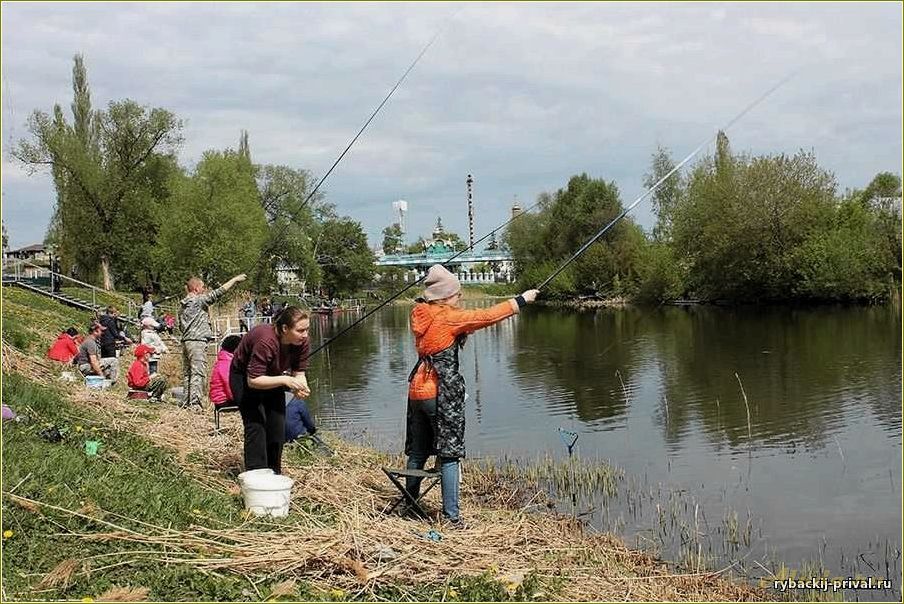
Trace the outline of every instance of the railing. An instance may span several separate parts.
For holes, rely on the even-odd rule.
[[[90,289],[92,298],[91,303],[95,309],[100,308],[97,302],[98,292],[104,297],[119,300],[125,303],[128,317],[134,317],[137,303],[128,297],[118,293],[105,290],[58,272],[52,271],[48,268],[23,260],[14,260],[4,259],[2,267],[4,278],[11,272],[9,267],[12,267],[14,280],[51,278],[51,283],[54,276],[76,284],[81,287]]]
[[[259,315],[258,316],[248,317],[243,316],[239,317],[221,316],[210,319],[214,333],[218,340],[227,335],[240,333],[250,329],[262,323],[270,323],[274,317]]]

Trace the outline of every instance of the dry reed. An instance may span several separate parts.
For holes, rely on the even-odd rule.
[[[466,466],[461,493],[469,527],[450,531],[443,526],[384,513],[398,495],[379,467],[400,464],[401,456],[390,456],[326,436],[337,455],[317,458],[300,468],[286,464],[284,472],[296,481],[292,496],[293,514],[286,523],[254,518],[232,527],[223,520],[204,516],[186,530],[177,530],[121,517],[100,509],[68,510],[6,492],[7,499],[27,509],[43,508],[89,520],[75,538],[141,545],[129,559],[188,565],[207,571],[222,571],[245,575],[261,572],[281,581],[270,596],[293,594],[294,580],[303,580],[324,591],[339,588],[369,599],[388,586],[398,590],[398,599],[415,599],[408,591],[429,585],[441,590],[457,577],[488,573],[498,579],[535,573],[541,585],[559,583],[558,591],[533,594],[541,599],[673,601],[763,599],[763,594],[747,585],[723,580],[718,572],[676,574],[646,553],[630,550],[616,537],[587,531],[581,522],[565,516],[529,511],[543,502],[543,495],[515,480],[507,480],[476,465]],[[210,415],[197,415],[166,404],[154,407],[140,401],[127,401],[121,391],[92,391],[74,383],[67,395],[76,406],[91,410],[106,428],[140,434],[154,444],[172,450],[180,466],[202,487],[223,493],[235,493],[234,474],[241,470],[241,422],[234,414],[223,418],[223,431],[214,433]],[[45,383],[54,383],[57,370],[3,345],[4,363],[13,359],[13,370]],[[436,517],[441,506],[438,489],[427,496],[425,506]],[[443,535],[438,543],[425,535],[433,527]]]

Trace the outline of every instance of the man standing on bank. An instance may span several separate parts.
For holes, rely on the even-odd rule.
[[[419,358],[408,379],[409,383],[405,452],[408,457],[407,468],[421,470],[430,455],[437,455],[440,467],[444,518],[455,526],[462,526],[459,507],[459,459],[465,456],[464,432],[465,426],[465,381],[459,370],[458,353],[467,335],[479,329],[490,326],[518,313],[525,304],[534,302],[539,290],[528,290],[519,296],[486,309],[466,310],[460,308],[461,286],[457,277],[438,264],[431,267],[425,280],[426,289],[411,313],[410,324]],[[421,478],[406,478],[406,488],[416,499],[419,493]]]
[[[182,333],[181,340],[183,347],[183,384],[185,396],[182,406],[192,411],[201,412],[207,378],[207,346],[209,341],[214,339],[208,312],[208,306],[220,298],[237,283],[246,280],[246,274],[241,274],[234,277],[213,291],[206,291],[204,282],[199,277],[191,277],[186,284],[186,295],[181,301],[181,308],[179,316],[179,325]]]
[[[260,324],[244,335],[234,354],[230,368],[230,387],[234,401],[238,403],[244,427],[244,453],[245,471],[269,468],[277,474],[281,474],[281,459],[285,437],[286,409],[285,392],[290,391],[298,398],[306,398],[311,394],[305,375],[310,350],[308,336],[310,324],[308,313],[290,305],[280,313],[273,324]]]

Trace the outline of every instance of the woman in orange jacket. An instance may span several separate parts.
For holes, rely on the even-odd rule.
[[[409,385],[405,452],[408,457],[407,468],[421,470],[430,455],[437,455],[440,463],[444,518],[456,525],[461,525],[459,505],[459,459],[465,456],[464,436],[465,418],[465,382],[459,371],[458,352],[468,334],[497,323],[519,312],[520,308],[536,299],[538,290],[529,290],[517,297],[486,309],[468,310],[460,308],[461,287],[458,279],[441,265],[433,265],[425,280],[426,289],[411,313],[410,324],[419,358],[409,377]],[[407,478],[406,488],[416,499],[419,493],[421,478]]]

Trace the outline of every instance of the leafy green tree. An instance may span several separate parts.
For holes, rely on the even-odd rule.
[[[648,189],[652,188],[658,182],[665,179],[651,196],[653,210],[657,217],[657,222],[653,231],[654,238],[658,239],[669,240],[671,236],[672,215],[683,194],[683,184],[680,172],[677,171],[666,178],[666,177],[676,166],[667,148],[659,146],[652,156],[651,161],[650,171],[644,175],[643,185]]]
[[[876,253],[883,258],[884,271],[892,283],[901,284],[902,274],[902,182],[899,175],[887,172],[883,172],[876,175],[859,198],[870,207],[876,219],[875,228],[878,234]]]
[[[468,243],[463,240],[457,233],[451,232],[446,232],[444,235],[444,240],[451,245],[453,252],[459,252],[464,251],[468,249]]]
[[[780,300],[804,294],[800,284],[800,248],[818,233],[824,233],[831,227],[836,205],[836,186],[833,176],[818,166],[812,153],[801,152],[793,155],[751,157],[732,155],[726,137],[720,134],[715,155],[698,163],[690,175],[686,196],[673,213],[673,235],[676,255],[688,268],[688,285],[695,294],[703,297],[751,300]]]
[[[207,151],[191,176],[176,176],[171,184],[172,194],[164,211],[165,216],[152,257],[159,281],[167,291],[179,291],[189,275],[197,275],[209,283],[221,282],[238,273],[251,272],[259,258],[268,234],[267,223],[253,176],[247,165],[247,159],[233,151]]]
[[[92,111],[85,66],[81,56],[75,55],[73,71],[73,124],[67,122],[59,105],[55,106],[52,115],[36,110],[29,119],[30,138],[19,142],[13,154],[32,171],[49,167],[57,190],[58,239],[60,252],[86,276],[100,268],[104,288],[111,289],[126,247],[122,238],[124,233],[136,234],[137,238],[128,242],[132,252],[141,249],[147,252],[156,235],[155,219],[157,207],[166,195],[165,188],[175,164],[175,152],[181,141],[181,123],[172,113],[160,108],[149,109],[129,100],[108,103],[107,111]]]
[[[509,223],[503,236],[503,245],[511,252],[514,262],[516,276],[549,259],[549,255],[543,244],[549,218],[549,207],[552,203],[552,196],[544,191],[538,198],[538,213],[523,213],[515,220]]]
[[[262,206],[269,226],[268,235],[257,271],[253,275],[253,286],[259,291],[266,291],[275,284],[275,269],[280,266],[294,267],[300,280],[311,283],[318,282],[322,276],[315,258],[315,249],[323,218],[332,212],[332,207],[325,203],[321,194],[317,194],[308,201],[314,182],[310,172],[279,165],[257,165],[255,169],[256,180]],[[247,133],[245,133],[241,146],[247,147]]]
[[[401,227],[398,223],[394,223],[384,228],[382,232],[383,236],[382,247],[384,254],[394,254],[398,253],[403,249],[402,240],[403,233],[402,232]]]
[[[813,230],[805,241],[795,249],[793,259],[795,269],[798,275],[793,291],[798,297],[831,300],[879,299],[887,293],[888,261],[882,254],[877,252],[882,246],[881,234],[877,229],[877,216],[855,198],[848,198],[841,203],[831,220],[822,228]]]
[[[426,249],[426,242],[423,237],[419,237],[417,241],[409,245],[405,249],[405,254],[421,254],[425,253]]]
[[[684,270],[675,255],[673,246],[663,241],[653,240],[645,246],[642,259],[639,265],[640,279],[635,297],[639,302],[656,303],[673,301],[681,296],[684,290]]]
[[[875,176],[863,192],[861,198],[864,203],[871,205],[877,209],[891,211],[895,208],[895,201],[900,202],[902,195],[902,184],[901,177],[896,174],[888,172],[881,172]]]
[[[375,258],[367,243],[367,238],[360,224],[348,218],[328,219],[322,226],[322,231],[317,249],[317,261],[321,268],[323,276],[322,285],[329,297],[355,292],[373,279],[375,271],[374,266]]]

